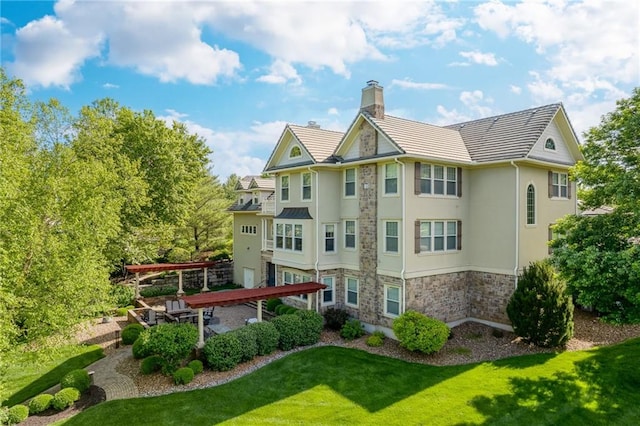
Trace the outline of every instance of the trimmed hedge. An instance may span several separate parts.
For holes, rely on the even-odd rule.
[[[247,325],[247,328],[252,329],[256,333],[257,355],[268,355],[277,349],[279,338],[279,332],[271,322],[260,322]]]
[[[147,375],[161,370],[165,362],[163,358],[159,355],[152,355],[142,360],[140,367],[141,374]]]
[[[284,311],[289,308],[289,306],[285,304],[281,304],[277,306],[276,307],[274,311],[277,316],[282,315],[286,312]]]
[[[308,310],[297,310],[296,315],[302,320],[302,329],[300,339],[298,344],[303,346],[310,345],[317,343],[320,339],[323,328],[324,322],[323,316],[314,311]]]
[[[258,353],[257,338],[256,332],[252,329],[246,326],[235,330],[231,332],[234,333],[240,342],[241,346],[241,358],[240,362],[244,362],[252,360]]]
[[[275,298],[267,300],[266,307],[267,310],[271,312],[274,312],[277,306],[283,304],[282,300],[278,298]]]
[[[71,406],[74,402],[78,400],[80,396],[79,390],[75,388],[70,387],[62,389],[55,394],[51,402],[52,407],[58,411],[61,411]]]
[[[183,367],[176,370],[173,374],[173,380],[176,385],[185,385],[189,383],[193,380],[194,376],[194,372],[191,368],[187,367]]]
[[[29,415],[29,409],[26,405],[18,404],[9,408],[7,412],[7,420],[9,424],[16,424],[20,423],[25,420],[26,420]]]
[[[40,394],[31,399],[28,405],[29,410],[29,414],[37,414],[42,412],[46,410],[51,406],[53,395],[49,394]]]
[[[139,338],[133,343],[132,349],[132,353],[134,358],[137,359],[142,359],[147,357],[151,355],[150,350],[146,345],[144,340]]]
[[[198,330],[190,324],[185,323],[183,324],[170,323],[156,326],[144,330],[134,344],[133,350],[135,356],[144,354],[145,357],[151,355],[159,355],[164,359],[165,363],[162,369],[163,374],[169,374],[177,369],[178,365],[190,355],[198,340]]]
[[[77,389],[81,394],[88,390],[91,383],[90,377],[87,371],[83,369],[77,369],[71,371],[61,378],[60,385],[62,389],[67,388],[73,388]]]
[[[193,369],[194,375],[196,375],[202,373],[204,369],[202,361],[198,360],[193,360],[188,363],[187,367],[189,367],[192,371]]]
[[[449,327],[442,321],[432,318],[415,311],[409,310],[402,314],[393,321],[393,330],[400,343],[400,345],[411,351],[419,351],[428,354],[436,352],[442,348],[448,339],[450,331]]]
[[[328,308],[323,315],[326,323],[326,327],[332,330],[340,331],[350,317],[346,310],[342,309],[332,308]]]
[[[121,333],[122,343],[125,345],[131,345],[136,341],[140,334],[145,328],[140,324],[129,324],[124,327]]]
[[[214,370],[225,371],[233,369],[242,360],[242,350],[240,341],[235,334],[230,332],[223,334],[217,335],[210,338],[205,342],[203,349],[203,354],[208,366]]]
[[[302,335],[303,329],[302,320],[298,315],[292,314],[284,314],[273,319],[271,322],[279,332],[279,336],[278,347],[283,350],[287,351],[292,349],[299,345],[302,339]]]

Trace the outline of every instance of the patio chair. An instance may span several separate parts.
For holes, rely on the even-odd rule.
[[[185,301],[183,299],[179,299],[181,300],[178,300],[178,304],[179,308],[177,309],[185,310],[183,309],[187,309]]]
[[[169,312],[173,311],[172,305],[172,301],[171,300],[167,300],[166,302],[165,300],[165,309],[167,313],[171,313]]]
[[[146,320],[147,324],[152,325],[157,325],[158,321],[157,314],[155,310],[151,309],[147,312],[147,318]]]
[[[204,309],[203,310],[203,320],[205,325],[208,325],[213,317],[213,312],[215,307],[208,307]]]

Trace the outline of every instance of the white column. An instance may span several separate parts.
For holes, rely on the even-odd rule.
[[[310,310],[312,309],[312,301],[313,293],[308,293],[307,298],[307,309]]]
[[[262,322],[262,300],[258,300],[257,303],[257,318],[258,322]]]
[[[182,270],[178,271],[179,275],[179,286],[177,294],[179,295],[183,295],[184,294],[183,287]]]
[[[204,270],[204,283],[203,287],[201,291],[204,292],[208,292],[209,290],[208,285],[207,287],[208,281],[208,268],[205,267]]]
[[[203,312],[203,308],[198,308],[198,327],[199,335],[198,348],[202,348],[204,345],[204,329]]]
[[[135,277],[135,297],[136,299],[140,299],[141,297],[139,290],[139,272],[136,272]]]

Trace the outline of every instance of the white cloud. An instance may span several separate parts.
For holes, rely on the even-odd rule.
[[[422,83],[412,81],[408,79],[403,80],[393,79],[391,82],[390,87],[399,87],[403,89],[424,90],[434,90],[447,89],[448,87],[447,85],[439,83],[428,83],[424,82]]]
[[[121,86],[114,84],[110,83],[106,83],[102,85],[103,88],[108,89],[117,89]]]
[[[290,82],[294,85],[299,85],[302,81],[295,68],[288,63],[277,59],[270,67],[270,73],[259,77],[256,81],[272,84],[283,84]]]
[[[14,25],[10,20],[5,17],[0,17],[0,24],[6,25],[10,25],[12,26]]]
[[[468,62],[452,62],[448,64],[448,66],[455,67],[469,67],[471,64]]]
[[[533,71],[529,73],[535,80],[526,85],[536,103],[545,103],[561,101],[564,95],[564,91],[552,80],[543,80],[539,73]]]
[[[493,115],[495,113],[489,105],[493,104],[493,99],[485,97],[484,93],[478,89],[471,91],[461,91],[459,98],[460,102],[463,104],[465,111],[459,111],[455,108],[449,109],[442,105],[438,105],[436,109],[439,116],[432,122],[438,125],[445,125],[468,121]]]
[[[257,174],[261,173],[268,157],[287,124],[282,121],[277,121],[264,123],[255,121],[247,130],[214,130],[187,119],[188,115],[174,110],[165,110],[169,115],[157,117],[170,125],[174,120],[185,124],[190,133],[200,135],[206,142],[207,146],[213,150],[211,161],[214,167],[214,173],[224,180],[232,173],[240,175]]]
[[[472,120],[472,117],[466,114],[460,112],[455,109],[449,110],[442,105],[438,105],[436,110],[439,115],[439,117],[433,120],[434,124],[442,126],[457,123],[464,122]]]
[[[474,63],[483,65],[492,66],[497,66],[498,63],[493,53],[483,53],[479,51],[475,50],[476,51],[465,51],[459,52],[460,56],[464,57]]]
[[[522,88],[518,86],[514,85],[510,85],[510,92],[516,94],[516,95],[520,95],[522,91]]]
[[[334,107],[328,108],[327,115],[340,115],[338,109]]]

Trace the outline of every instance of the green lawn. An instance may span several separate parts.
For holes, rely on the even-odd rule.
[[[320,347],[292,354],[272,363],[249,375],[224,385],[208,389],[177,393],[160,397],[110,401],[91,408],[68,420],[64,425],[122,425],[134,422],[138,425],[210,425],[216,423],[241,424],[403,424],[455,425],[497,424],[512,425],[637,425],[640,418],[640,338],[622,344],[589,351],[534,355],[478,364],[447,367],[437,367],[409,363],[356,350],[336,347]]]
[[[104,357],[103,349],[97,345],[87,346],[83,345],[70,345],[59,348],[44,350],[40,352],[14,352],[11,359],[7,360],[8,368],[4,377],[2,377],[4,389],[9,397],[2,405],[10,406],[20,403],[44,391],[57,384],[66,373],[75,369],[83,368]]]

